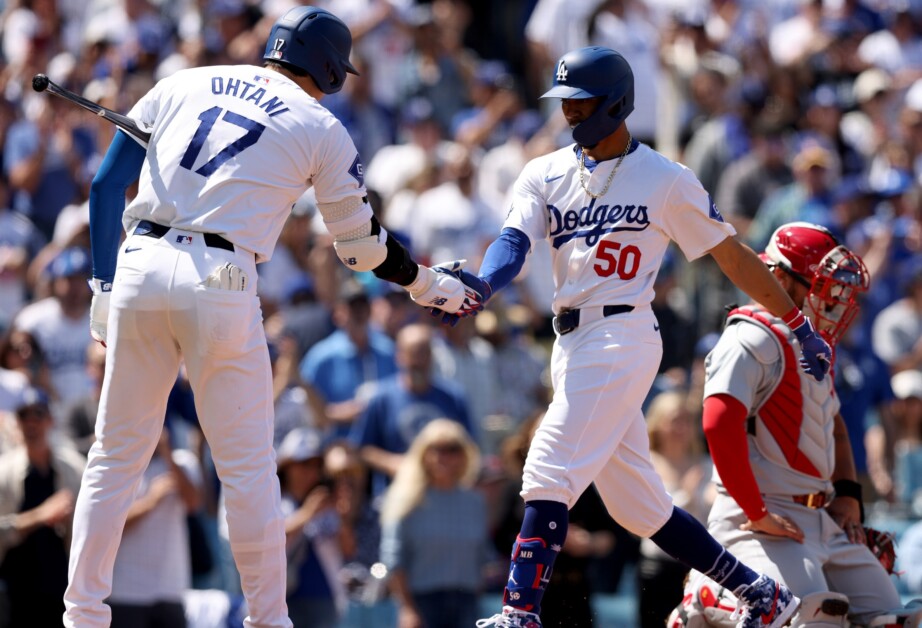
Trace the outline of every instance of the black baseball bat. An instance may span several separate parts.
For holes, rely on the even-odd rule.
[[[53,82],[45,74],[36,74],[32,80],[32,87],[37,92],[45,91],[69,101],[109,121],[138,140],[146,146],[152,134],[141,129],[134,120],[82,97]]]

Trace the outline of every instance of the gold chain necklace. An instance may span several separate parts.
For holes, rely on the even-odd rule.
[[[624,150],[612,170],[601,192],[595,193],[590,190],[586,181],[585,173],[586,169],[585,164],[585,151],[581,150],[580,154],[579,173],[579,180],[581,185],[587,194],[592,198],[597,199],[605,195],[609,189],[615,174],[631,148],[633,139],[629,132],[628,141]]]

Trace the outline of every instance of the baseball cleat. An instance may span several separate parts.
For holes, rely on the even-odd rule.
[[[504,606],[501,614],[496,614],[489,618],[476,621],[476,628],[486,628],[492,626],[496,628],[542,628],[542,624],[538,615],[508,606]]]
[[[734,614],[738,620],[737,628],[780,628],[787,625],[796,612],[800,604],[800,600],[784,585],[777,582],[763,574],[753,583],[737,594],[739,604]]]

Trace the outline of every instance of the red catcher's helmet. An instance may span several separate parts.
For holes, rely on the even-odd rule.
[[[815,327],[830,344],[836,344],[860,310],[858,297],[869,289],[869,274],[861,258],[839,243],[826,227],[804,222],[793,222],[779,227],[773,234],[761,258],[771,267],[781,268],[809,290],[803,308],[804,313],[810,317]]]

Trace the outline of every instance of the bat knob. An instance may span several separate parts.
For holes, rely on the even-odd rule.
[[[32,86],[34,91],[39,92],[45,91],[48,88],[50,81],[46,75],[42,74],[36,74],[32,80]]]

